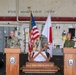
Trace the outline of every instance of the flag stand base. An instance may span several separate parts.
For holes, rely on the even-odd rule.
[[[50,61],[50,57],[47,58],[42,54],[40,50],[37,55],[34,56],[30,61],[25,63],[26,64],[22,66],[21,70],[25,73],[57,73],[59,69],[54,63],[55,62],[50,62],[49,59]],[[38,54],[40,54],[41,53],[42,55],[46,60],[47,61],[41,62],[35,62],[34,59],[35,58],[39,55]]]
[[[56,66],[55,66],[53,62],[27,62],[25,63],[27,64],[23,65],[22,70],[24,73],[54,73],[58,72],[59,68]]]

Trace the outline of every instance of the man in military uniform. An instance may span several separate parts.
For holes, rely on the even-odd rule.
[[[20,47],[19,46],[19,41],[17,37],[15,37],[15,32],[14,31],[10,31],[10,36],[11,37],[7,38],[7,47],[12,48]]]
[[[73,48],[75,44],[73,40],[71,38],[71,33],[69,31],[66,36],[67,39],[64,44],[64,47],[71,48]]]

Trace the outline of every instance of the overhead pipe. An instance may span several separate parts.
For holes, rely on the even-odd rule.
[[[19,0],[16,0],[16,19],[19,24],[19,22],[22,23],[27,21],[20,21],[19,18]]]
[[[16,18],[17,22],[19,22],[19,18],[18,20],[19,14],[19,0],[16,0]]]

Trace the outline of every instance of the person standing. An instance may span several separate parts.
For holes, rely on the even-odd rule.
[[[75,43],[71,38],[72,36],[70,32],[69,31],[66,35],[66,40],[64,44],[64,48],[73,48],[75,44]]]
[[[19,46],[19,41],[17,37],[15,37],[15,31],[11,30],[13,31],[10,31],[10,36],[11,37],[7,38],[7,47],[12,48],[20,47]]]

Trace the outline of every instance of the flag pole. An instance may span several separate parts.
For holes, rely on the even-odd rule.
[[[31,21],[32,23],[31,16],[32,18],[31,13],[32,15],[31,7],[28,7],[30,13],[30,17],[29,28],[29,37],[28,41],[30,38],[30,33],[32,28]],[[28,59],[31,59],[31,53],[32,52],[28,51]],[[32,47],[29,47],[31,45],[29,44],[30,42],[29,40],[28,44],[29,49]]]
[[[28,7],[28,8],[30,12],[30,17],[31,15],[30,20],[30,30],[32,26],[31,23],[32,25],[31,21],[32,23],[31,19],[32,21],[31,17],[32,19],[32,14],[31,7]],[[34,48],[34,52],[36,48],[37,50],[37,40],[38,40],[37,38],[34,42],[34,43],[36,46]]]
[[[31,51],[29,53],[30,59],[33,52],[34,44],[32,44],[33,42],[31,37],[32,27],[32,14],[31,7],[28,7],[30,14],[30,18],[29,31],[29,39],[30,39],[29,43],[31,43],[30,46]]]
[[[32,20],[31,22],[32,14],[31,7],[28,7],[30,14],[30,27],[28,28],[30,28],[33,26],[31,25],[32,23],[31,24]]]

